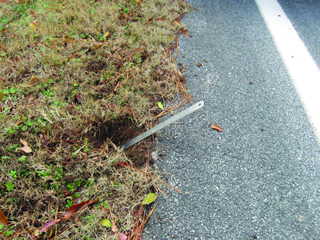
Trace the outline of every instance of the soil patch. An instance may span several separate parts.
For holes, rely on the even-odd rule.
[[[133,123],[131,119],[127,118],[122,118],[124,119],[112,120],[105,122],[101,121],[97,121],[92,124],[93,128],[91,130],[89,134],[90,138],[90,142],[94,143],[96,148],[105,148],[106,146],[111,149],[112,148],[111,143],[115,144],[117,147],[121,147],[125,143],[141,134],[148,130],[144,127],[138,127]],[[135,166],[142,166],[150,161],[149,157],[149,153],[152,149],[154,145],[152,135],[131,147],[125,150],[127,157],[132,161]]]

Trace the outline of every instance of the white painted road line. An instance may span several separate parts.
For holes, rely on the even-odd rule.
[[[289,20],[279,4],[276,0],[255,0],[258,7],[272,36],[274,41],[297,91],[318,140],[320,146],[320,72],[308,50],[300,38]]]

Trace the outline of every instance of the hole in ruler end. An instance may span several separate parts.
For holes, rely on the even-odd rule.
[[[199,108],[203,106],[204,104],[203,100],[202,102],[201,100],[198,104],[198,106]]]

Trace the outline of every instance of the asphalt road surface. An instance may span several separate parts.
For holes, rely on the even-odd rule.
[[[156,201],[157,206],[150,218],[144,232],[143,239],[275,239],[320,239],[320,150],[317,139],[300,98],[284,63],[255,1],[219,0],[188,0],[197,10],[186,15],[183,20],[192,36],[188,39],[181,36],[177,61],[187,67],[187,86],[196,101],[204,100],[204,107],[158,133],[158,148],[160,153],[165,154],[156,161],[156,168],[169,174],[162,178],[185,194],[180,194],[169,188],[163,187],[169,196],[163,195]],[[320,65],[320,1],[279,0],[280,4],[319,67]],[[219,125],[224,131],[220,132],[210,128],[213,123]]]

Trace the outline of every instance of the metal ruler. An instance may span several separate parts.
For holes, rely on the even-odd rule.
[[[126,149],[137,143],[153,134],[158,131],[162,129],[172,123],[175,122],[180,119],[203,107],[204,103],[205,102],[201,101],[193,105],[179,113],[175,115],[160,123],[154,127],[143,133],[131,140],[122,145],[123,148]]]

